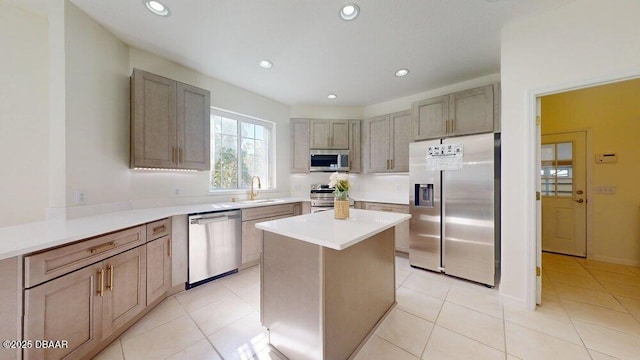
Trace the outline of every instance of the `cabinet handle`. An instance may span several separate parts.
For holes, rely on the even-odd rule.
[[[176,163],[176,148],[174,147],[172,147],[172,163]]]
[[[455,120],[453,119],[451,119],[451,132],[452,134],[455,130]]]
[[[166,230],[166,226],[164,225],[160,225],[162,226],[154,227],[153,229],[153,233],[154,235],[158,233],[163,232]]]
[[[386,169],[389,169],[389,159],[387,159],[386,162]]]
[[[394,211],[390,208],[381,208],[381,211],[393,212]]]
[[[103,296],[104,290],[104,269],[101,268],[98,272],[99,280],[98,294],[101,298]]]
[[[394,159],[390,159],[390,169],[393,169],[394,167]]]
[[[97,254],[108,250],[115,247],[116,246],[115,242],[110,242],[110,243],[98,246],[90,249],[89,252],[92,254]]]
[[[113,265],[109,265],[107,268],[109,282],[107,283],[106,290],[114,291],[113,290],[113,276],[114,270]]]
[[[172,241],[170,237],[168,239],[168,257],[171,258],[172,256]]]
[[[181,148],[179,148],[177,149],[178,153],[178,162],[181,163],[183,162],[183,149]]]

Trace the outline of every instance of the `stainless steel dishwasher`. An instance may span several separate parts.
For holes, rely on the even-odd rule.
[[[188,279],[186,287],[188,289],[229,274],[237,272],[242,260],[241,217],[241,210],[192,214],[188,216],[189,227],[188,250]]]

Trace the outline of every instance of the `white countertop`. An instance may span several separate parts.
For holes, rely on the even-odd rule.
[[[334,219],[334,210],[257,223],[256,228],[303,241],[337,250],[343,250],[382,231],[392,227],[409,219],[412,215],[406,214],[355,209],[350,209],[350,217],[344,220]]]
[[[269,199],[261,199],[256,202],[235,202],[208,204],[199,204],[127,210],[68,220],[52,220],[0,228],[0,260],[41,250],[130,227],[139,225],[171,216],[205,212],[212,212],[289,203],[304,201],[309,199],[291,198],[280,198],[269,202],[263,202]]]

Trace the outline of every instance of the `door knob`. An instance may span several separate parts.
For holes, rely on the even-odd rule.
[[[583,191],[582,190],[579,190],[575,192],[580,195],[581,194],[583,194]]]
[[[578,203],[582,203],[585,201],[582,199],[581,199],[574,200]]]

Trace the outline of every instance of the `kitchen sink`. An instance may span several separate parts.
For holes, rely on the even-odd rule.
[[[237,201],[237,203],[242,204],[246,204],[265,203],[270,203],[281,202],[284,200],[274,199],[257,199],[255,200],[245,200]]]

